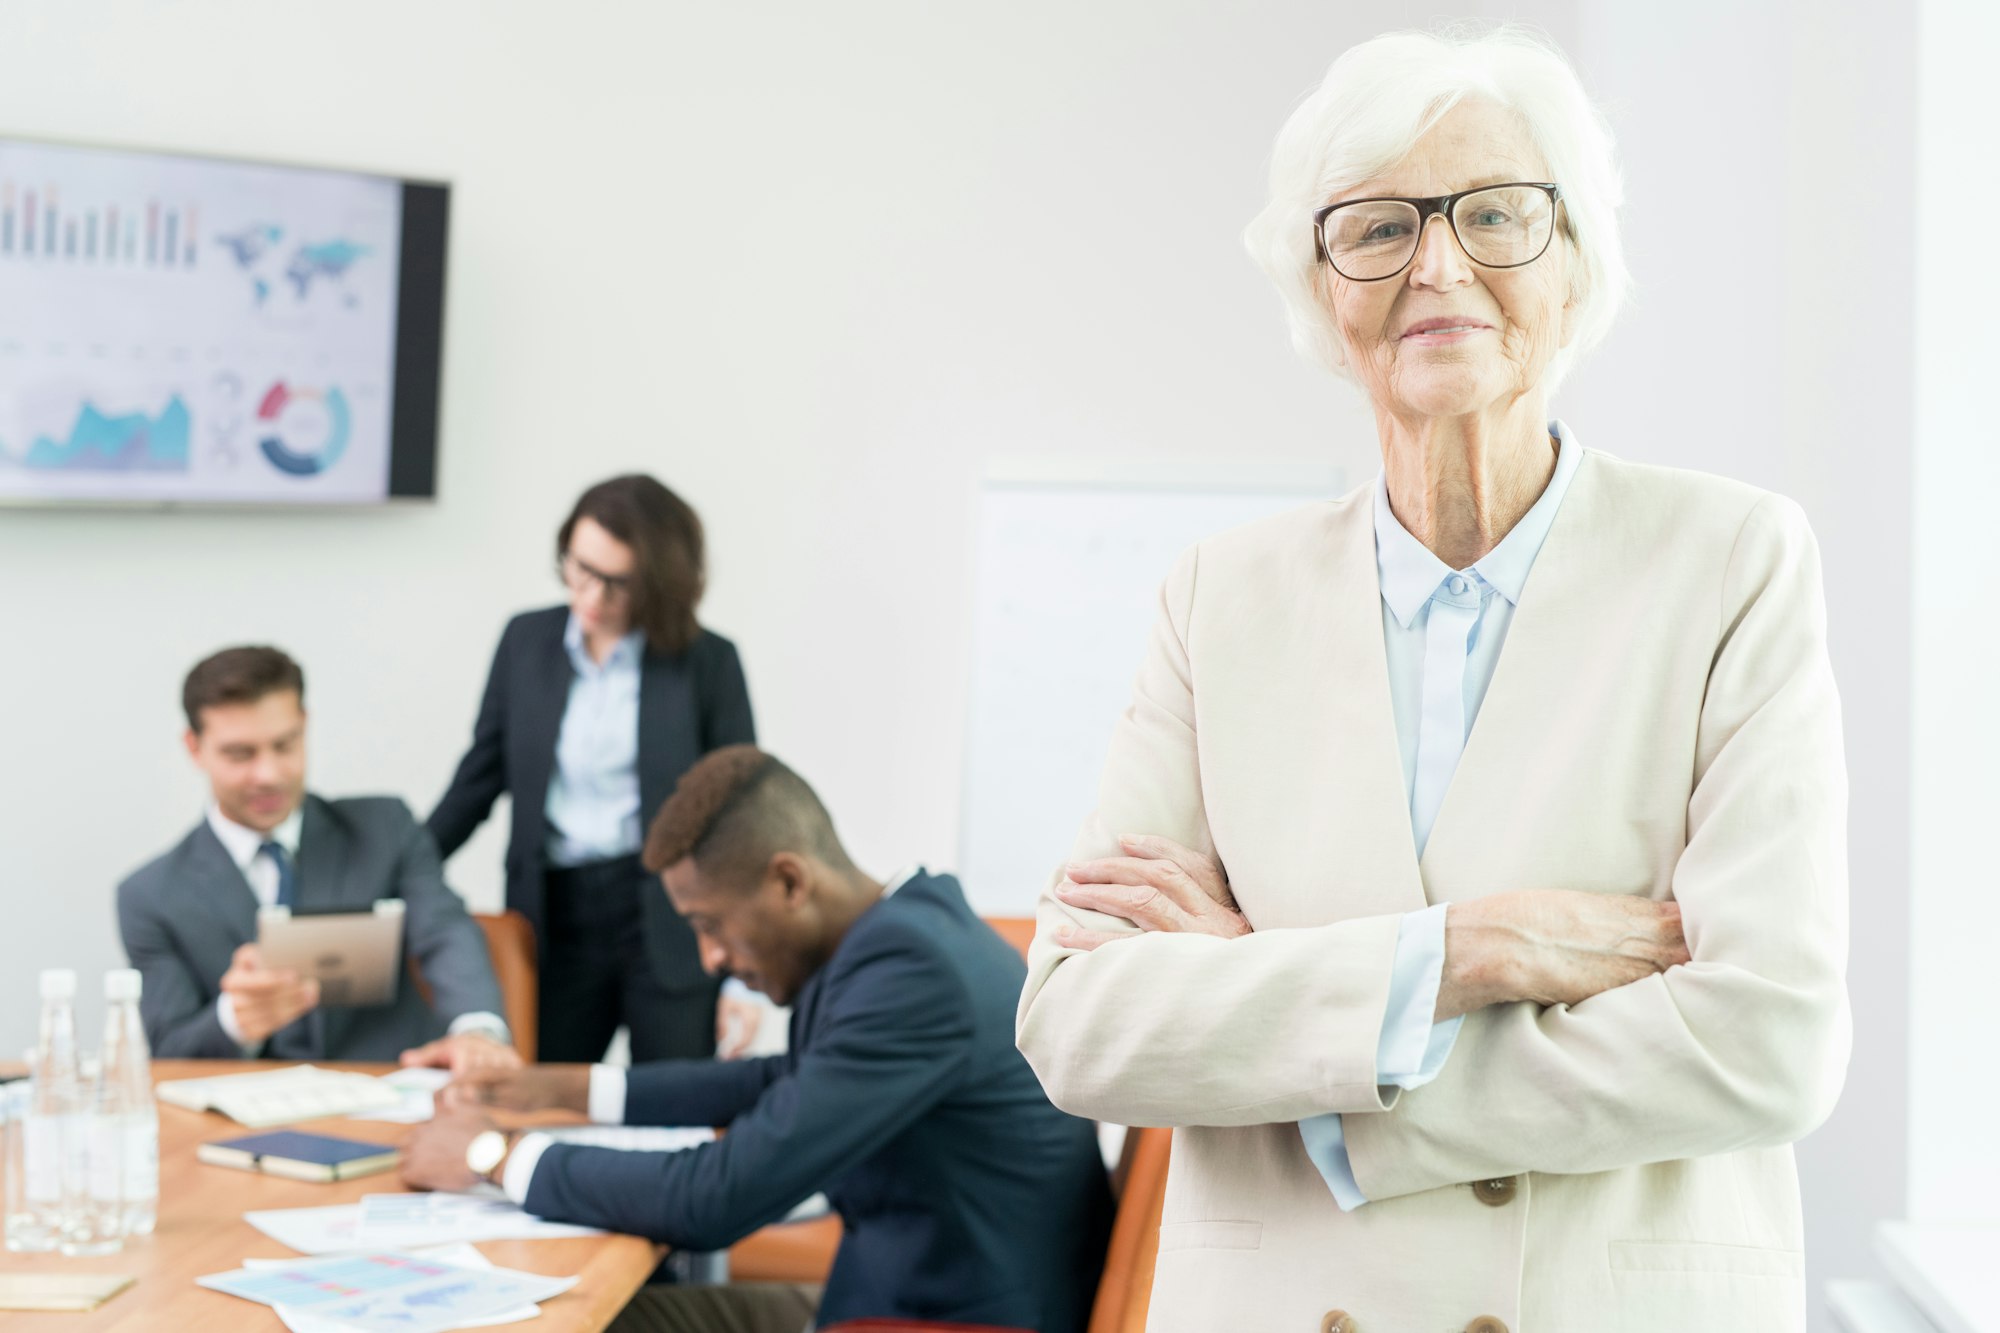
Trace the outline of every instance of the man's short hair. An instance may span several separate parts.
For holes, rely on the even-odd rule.
[[[776,853],[785,852],[812,856],[842,870],[852,866],[835,833],[830,816],[811,787],[782,762],[751,744],[723,747],[705,756],[686,772],[651,824],[643,854],[645,868],[657,874],[691,856],[705,878],[736,888],[750,889]]]
[[[210,707],[254,703],[273,693],[288,691],[295,693],[303,706],[305,687],[303,672],[296,662],[277,648],[266,646],[239,646],[222,650],[194,665],[184,681],[182,701],[190,730],[201,732],[201,711]]]

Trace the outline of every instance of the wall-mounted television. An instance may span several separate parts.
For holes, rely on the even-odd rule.
[[[449,186],[390,176],[0,137],[0,501],[171,504],[360,504],[435,496]]]

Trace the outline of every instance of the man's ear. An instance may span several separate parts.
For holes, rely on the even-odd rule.
[[[198,761],[200,750],[200,734],[191,727],[184,731],[183,739],[185,748],[190,758]]]
[[[812,888],[811,868],[803,857],[795,853],[786,851],[773,854],[766,871],[766,880],[776,880],[788,905],[801,905],[811,896]]]

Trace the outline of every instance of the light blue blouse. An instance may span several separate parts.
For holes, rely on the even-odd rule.
[[[548,826],[547,861],[557,867],[574,866],[636,853],[643,842],[638,755],[639,706],[644,635],[637,629],[618,641],[600,665],[586,649],[581,625],[572,614],[565,629],[564,646],[574,670],[564,711],[544,811]]]
[[[1453,570],[1406,530],[1391,509],[1385,474],[1378,476],[1374,499],[1377,555],[1390,692],[1417,854],[1420,859],[1500,657],[1512,616],[1583,454],[1562,422],[1548,428],[1558,442],[1557,466],[1542,496],[1494,549],[1465,570]],[[1440,1073],[1456,1039],[1463,1018],[1432,1024],[1443,970],[1445,903],[1409,914],[1401,924],[1377,1062],[1378,1082],[1405,1089],[1420,1087]],[[1300,1122],[1305,1147],[1343,1211],[1367,1203],[1354,1177],[1344,1142],[1341,1114],[1331,1113]]]

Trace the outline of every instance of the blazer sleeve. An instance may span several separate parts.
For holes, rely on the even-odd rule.
[[[789,1062],[787,1055],[772,1056],[732,1061],[709,1059],[664,1060],[633,1066],[627,1073],[624,1124],[660,1126],[726,1126],[749,1109],[770,1085],[786,1072]]]
[[[728,640],[715,636],[717,651],[703,681],[700,700],[701,752],[706,753],[729,745],[755,743],[755,728],[746,680],[737,649]]]
[[[118,886],[117,909],[121,937],[130,965],[142,974],[141,1019],[154,1058],[202,1058],[241,1059],[244,1053],[222,1028],[216,1009],[217,988],[196,974],[176,946],[165,918],[158,906],[158,887],[136,876]]]
[[[503,1002],[483,933],[467,913],[460,898],[444,882],[441,861],[429,835],[399,800],[392,803],[396,819],[393,834],[402,841],[395,868],[396,892],[405,904],[405,947],[431,989],[433,1013],[445,1024],[467,1013],[504,1014]]]
[[[1026,987],[1017,1014],[1017,1042],[1057,1107],[1079,1116],[1138,1126],[1236,1125],[1291,1121],[1326,1112],[1377,1111],[1394,1102],[1399,1090],[1379,1087],[1375,1061],[1388,1000],[1400,915],[1362,918],[1314,928],[1263,931],[1227,941],[1203,935],[1139,932],[1126,920],[1067,907],[1052,895],[1063,879],[1059,870],[1041,895]],[[1114,731],[1095,812],[1077,839],[1073,860],[1117,855],[1119,834],[1149,832],[1213,853],[1201,790],[1195,703],[1188,645],[1199,559],[1199,547],[1183,555],[1163,587],[1161,610],[1128,707]],[[1067,923],[1126,936],[1088,953],[1060,947],[1053,932]]]
[[[472,742],[460,761],[451,782],[425,823],[441,858],[449,859],[483,822],[506,787],[505,750],[512,659],[518,621],[507,626],[497,647],[475,723]]]
[[[773,1221],[871,1156],[926,1113],[958,1083],[971,1056],[974,1029],[970,996],[932,947],[901,932],[879,931],[838,966],[850,974],[791,1072],[773,1080],[753,1108],[730,1123],[729,1132],[715,1143],[677,1153],[636,1153],[558,1144],[547,1149],[534,1171],[524,1205],[533,1214],[642,1235],[685,1249],[716,1250]]]
[[[1738,534],[1723,587],[1720,637],[1700,717],[1686,843],[1672,877],[1693,962],[1568,1007],[1500,1006],[1470,1014],[1443,1074],[1385,1115],[1349,1117],[1343,1126],[1356,1181],[1370,1200],[1527,1171],[1583,1173],[1794,1142],[1829,1115],[1845,1075],[1852,1030],[1844,979],[1847,942],[1846,782],[1838,701],[1827,652],[1818,550],[1801,511],[1773,495],[1754,508]]]

